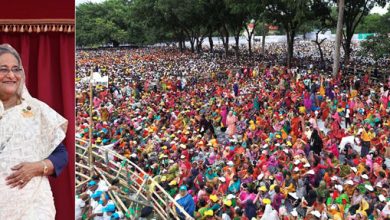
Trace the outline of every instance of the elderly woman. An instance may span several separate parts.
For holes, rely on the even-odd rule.
[[[0,45],[0,165],[0,192],[3,198],[0,202],[1,211],[0,214],[0,219],[54,219],[56,211],[50,186],[47,176],[58,174],[62,168],[57,169],[55,161],[59,159],[63,161],[67,158],[63,145],[59,151],[59,146],[65,137],[67,125],[67,121],[44,103],[30,96],[25,86],[25,76],[20,57],[16,50],[8,45]],[[61,168],[64,162],[60,162]]]

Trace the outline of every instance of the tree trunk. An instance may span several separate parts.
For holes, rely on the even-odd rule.
[[[295,31],[287,30],[286,29],[287,37],[288,50],[287,57],[287,66],[290,67],[291,67],[291,63],[293,58],[293,48],[295,35]]]
[[[248,39],[248,46],[249,56],[252,57],[252,38],[254,30],[251,31],[251,33],[246,25],[244,25],[246,32],[248,36],[247,41]]]
[[[323,53],[321,46],[321,44],[317,44],[318,46],[319,51],[320,53],[321,65],[324,66],[325,66],[325,63]]]
[[[202,46],[204,38],[205,37],[201,37],[199,40],[197,37],[197,48],[196,46],[197,50],[197,53],[201,53],[202,49]]]
[[[235,36],[235,51],[236,57],[238,60],[239,56],[239,32],[238,35]]]
[[[227,35],[224,43],[224,45],[226,57],[228,56],[229,42],[229,38]]]
[[[252,57],[252,41],[251,43],[252,39],[252,34],[249,34],[248,37],[248,44],[249,56]]]
[[[179,47],[181,52],[183,52],[183,48],[184,50],[183,46],[183,42],[180,38],[179,41]]]
[[[339,0],[338,4],[339,2],[338,8],[339,6],[338,17],[337,25],[336,38],[335,47],[333,65],[333,70],[332,72],[333,76],[336,76],[339,70],[340,60],[340,49],[342,34],[343,24],[344,6],[344,0]]]
[[[119,47],[119,42],[115,40],[112,40],[113,47],[115,48]]]
[[[195,44],[196,52],[199,53],[199,47],[198,49],[199,45],[199,39],[197,38],[195,38]]]
[[[229,43],[229,31],[227,29],[226,25],[223,25],[223,30],[220,31],[221,36],[225,50],[225,54],[227,58],[228,55]]]
[[[181,50],[182,52],[186,50],[185,40],[185,36],[183,32],[183,31],[180,32],[180,36]]]
[[[321,46],[321,44],[327,39],[325,38],[320,41],[319,40],[319,32],[320,34],[321,30],[318,31],[317,31],[316,35],[316,39],[317,40],[313,41],[317,46],[320,54],[321,64],[322,67],[325,67],[325,63],[323,53]]]
[[[345,40],[344,51],[344,63],[345,65],[348,64],[348,63],[350,59],[351,47],[351,43],[353,35],[353,33],[351,36],[347,36]]]
[[[210,31],[208,38],[209,39],[210,51],[211,53],[215,52],[213,50],[213,45],[212,34]]]
[[[194,40],[190,38],[191,50],[192,54],[193,53],[195,52],[195,44]]]
[[[262,53],[264,57],[265,55],[265,45],[266,31],[266,27],[264,21],[263,23],[263,29],[262,44]]]

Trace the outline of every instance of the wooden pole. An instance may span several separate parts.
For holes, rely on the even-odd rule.
[[[92,116],[93,112],[93,98],[92,79],[92,70],[90,74],[89,86],[90,94],[89,93],[90,101],[89,99],[90,105],[90,113],[89,122],[90,120],[89,127],[89,145],[88,149],[89,167],[89,176],[92,177],[93,175],[93,162],[92,143],[92,138],[93,120]]]

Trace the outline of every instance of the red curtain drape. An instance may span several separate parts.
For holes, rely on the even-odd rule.
[[[67,220],[74,219],[75,182],[74,171],[75,173],[74,164],[75,147],[74,138],[75,129],[74,120],[74,82],[75,42],[74,33],[58,32],[36,33],[8,33],[0,32],[0,43],[8,43],[14,47],[21,55],[26,74],[26,83],[30,93],[34,97],[46,103],[66,118],[69,122],[66,138],[64,142],[67,148],[69,155],[69,162],[67,166],[59,177],[50,179],[57,212],[56,220]]]

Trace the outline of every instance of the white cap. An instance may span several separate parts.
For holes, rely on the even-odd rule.
[[[232,200],[230,199],[236,198],[236,196],[232,194],[229,194],[227,197],[228,200]]]
[[[343,186],[341,185],[335,185],[335,187],[338,191],[342,192],[343,190]]]
[[[296,193],[297,192],[289,192],[291,193],[287,193],[295,199],[298,199],[298,197]]]
[[[374,191],[374,188],[370,185],[365,185],[365,188],[370,191]]]
[[[184,159],[185,157],[185,155],[181,155],[181,157],[179,158]]]
[[[361,177],[364,179],[369,179],[367,175],[365,174],[364,173]]]
[[[311,164],[307,163],[303,165],[305,166],[303,167],[309,168],[311,166],[309,165]]]
[[[258,174],[257,180],[261,180],[264,176],[264,174],[262,172],[259,176]]]
[[[305,174],[310,174],[314,175],[315,174],[314,170],[310,170]]]
[[[180,144],[180,148],[186,149],[186,145],[182,144]]]
[[[268,148],[268,146],[270,145],[266,144],[262,146],[263,149]]]
[[[378,182],[376,185],[376,187],[378,187],[382,188],[383,186],[381,182]]]
[[[385,195],[384,197],[381,193],[378,197],[381,202],[382,202],[386,201]]]
[[[297,168],[296,166],[293,170],[294,172],[298,172],[299,170],[298,166]]]
[[[357,172],[357,168],[355,167],[351,167],[352,170],[356,173]]]
[[[353,185],[354,185],[354,182],[352,180],[348,180],[344,182],[346,183],[344,184]]]
[[[298,159],[294,161],[295,166],[296,165],[300,163],[300,159],[299,161]]]
[[[316,211],[311,211],[310,213],[318,218],[322,217],[321,216],[321,213],[319,211],[315,210]]]
[[[228,161],[227,164],[229,166],[233,166],[235,164],[231,161]]]
[[[332,175],[331,180],[336,181],[337,180],[337,176],[333,176]]]

